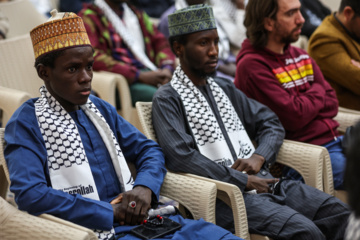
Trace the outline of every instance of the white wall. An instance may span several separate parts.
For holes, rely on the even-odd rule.
[[[333,12],[338,10],[341,0],[320,0],[323,4],[330,8]]]

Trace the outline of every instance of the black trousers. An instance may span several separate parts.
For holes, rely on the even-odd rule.
[[[350,211],[347,205],[342,202],[338,199],[298,181],[286,180],[281,183],[279,195],[265,194],[259,194],[253,195],[244,193],[244,197],[248,220],[249,232],[267,236],[273,239],[314,239],[318,240],[325,239],[343,239]],[[224,203],[218,200],[217,207],[217,224],[231,231],[234,231],[232,210]]]

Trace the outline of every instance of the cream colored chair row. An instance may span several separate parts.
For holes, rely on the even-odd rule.
[[[215,202],[217,191],[216,184],[211,182],[193,178],[186,176],[169,172],[168,172],[165,177],[160,193],[163,196],[174,200],[178,202],[182,209],[187,209],[193,217],[194,219],[198,219],[202,218],[206,221],[215,223]],[[4,140],[4,128],[0,128],[0,163],[3,167],[5,176],[5,180],[1,180],[0,185],[0,189],[6,189],[10,183],[9,173],[4,156],[4,149],[6,144]],[[64,225],[75,226],[82,229],[84,228],[74,224],[54,217],[47,214],[40,215],[40,217],[57,222]],[[28,214],[22,214],[21,218],[27,219],[23,221],[31,221],[34,217]],[[14,214],[20,212],[18,211],[10,210],[8,211]],[[5,204],[6,209],[11,207]],[[181,213],[185,216],[185,211]],[[81,238],[71,238],[74,239],[83,239]],[[2,221],[0,217],[0,224]],[[0,196],[4,198],[4,195]],[[20,229],[16,229],[20,232]],[[1,230],[0,234],[2,234]]]
[[[305,183],[320,190],[333,194],[332,174],[326,176],[326,183],[324,183],[323,173],[325,164],[329,169],[327,170],[331,172],[331,167],[328,151],[327,153],[326,148],[304,143],[301,143],[293,141],[285,140],[277,156],[277,162],[278,162],[295,169],[303,176]],[[218,198],[221,199],[231,207],[233,211],[236,235],[245,239],[249,239],[247,220],[245,207],[241,191],[234,185],[210,179],[205,178],[190,174],[186,174],[187,176],[210,181],[216,184],[218,189]],[[157,141],[154,129],[152,123],[152,102],[137,102],[136,106],[144,134],[149,138]],[[250,239],[267,239],[267,237],[252,234]]]

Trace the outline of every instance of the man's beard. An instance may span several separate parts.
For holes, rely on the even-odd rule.
[[[303,26],[302,24],[300,25],[291,31],[288,35],[284,36],[282,36],[281,41],[282,43],[287,44],[293,43],[297,41],[299,39],[300,35],[301,34],[297,35],[294,35],[294,31],[295,32],[302,28]]]
[[[206,72],[202,70],[198,69],[193,69],[193,73],[196,75],[201,78],[205,78],[212,77],[212,78],[216,76],[216,70],[215,70],[212,72]]]

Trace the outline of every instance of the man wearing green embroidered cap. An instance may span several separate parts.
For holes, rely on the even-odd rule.
[[[279,182],[268,173],[268,166],[275,162],[277,153],[283,141],[284,130],[277,116],[268,108],[252,99],[248,98],[229,81],[224,79],[213,77],[218,59],[218,37],[212,9],[205,5],[195,5],[178,11],[169,16],[170,46],[181,62],[175,71],[171,81],[156,92],[153,99],[153,123],[160,144],[165,154],[168,170],[191,173],[236,185],[243,193],[248,220],[249,232],[264,235],[274,239],[342,239],[349,212],[348,208],[337,199],[316,189],[297,181],[283,179]],[[232,212],[228,206],[219,201],[217,205],[217,224],[228,229],[233,227]],[[275,189],[271,187],[278,182]],[[253,141],[258,145],[255,149]]]

